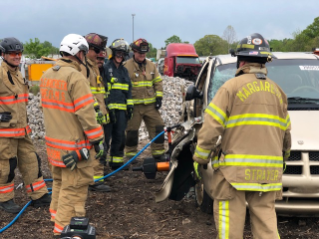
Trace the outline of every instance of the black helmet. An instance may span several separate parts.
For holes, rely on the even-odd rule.
[[[117,39],[113,41],[111,45],[109,47],[112,51],[112,55],[114,56],[115,51],[122,51],[126,53],[124,54],[128,54],[129,50],[129,46],[127,42],[124,39],[120,38],[122,39]]]
[[[108,38],[108,37],[98,34],[94,33],[90,33],[85,36],[85,38],[90,46],[97,48],[103,51],[107,50],[106,49],[106,46]]]
[[[9,37],[11,38],[4,38],[0,44],[0,53],[5,53],[14,51],[18,51],[23,52],[23,45],[20,41],[13,37]]]
[[[145,53],[147,53],[149,50],[149,43],[144,39],[140,38],[136,40],[130,45],[133,51],[136,51],[142,54]]]
[[[257,33],[255,33],[248,36],[240,41],[237,46],[236,51],[231,52],[232,56],[237,56],[238,58],[237,63],[237,67],[238,69],[239,61],[243,61],[260,63],[264,64],[267,62],[271,61],[271,55],[269,44],[267,40],[261,35]]]

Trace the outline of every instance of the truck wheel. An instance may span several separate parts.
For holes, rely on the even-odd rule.
[[[195,198],[196,206],[199,207],[200,207],[201,211],[208,214],[213,214],[213,199],[211,199],[204,189],[204,186],[202,181],[199,181],[195,186]]]

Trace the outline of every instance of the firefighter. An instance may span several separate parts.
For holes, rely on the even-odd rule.
[[[22,76],[18,68],[21,58],[23,50],[23,46],[21,42],[15,38],[4,38],[0,44],[0,50],[3,61],[0,68],[0,160],[0,208],[5,211],[11,213],[18,213],[22,208],[13,202],[14,194],[14,186],[15,168],[18,167],[23,179],[27,194],[31,197],[33,206],[37,207],[49,205],[51,201],[51,197],[48,193],[47,188],[42,176],[41,167],[41,160],[36,153],[35,148],[29,135],[31,130],[27,122],[27,112],[26,107],[28,100],[28,82]]]
[[[71,218],[76,216],[81,217],[85,216],[85,204],[87,197],[89,184],[93,182],[93,173],[94,175],[93,163],[104,154],[103,131],[101,125],[97,123],[95,116],[94,103],[94,99],[87,81],[81,73],[80,64],[84,64],[85,55],[88,50],[88,44],[84,37],[76,34],[70,34],[64,37],[60,45],[60,54],[63,56],[56,62],[55,66],[46,71],[41,78],[40,88],[46,133],[45,141],[46,141],[48,160],[51,166],[51,172],[53,177],[52,200],[50,207],[51,219],[55,223],[53,231],[57,239],[65,226],[69,224]]]
[[[95,104],[96,113],[98,122],[103,126],[103,129],[105,129],[107,123],[109,123],[108,118],[108,113],[105,106],[106,90],[104,86],[103,82],[97,63],[97,56],[101,51],[105,51],[107,42],[107,37],[95,33],[91,33],[84,36],[89,45],[89,50],[87,56],[85,65],[81,65],[82,72],[89,81],[91,90],[93,94],[96,101]],[[103,156],[100,161],[95,161],[94,170],[94,179],[101,179],[104,175],[104,167],[106,164],[106,150]],[[89,190],[95,191],[106,192],[112,191],[108,185],[104,184],[104,180],[100,180],[92,185],[90,185]]]
[[[144,121],[149,132],[150,138],[154,138],[158,134],[163,131],[164,127],[163,121],[159,112],[162,103],[163,91],[162,80],[154,63],[146,59],[146,54],[149,50],[149,43],[144,39],[139,38],[130,45],[134,53],[133,57],[125,62],[124,65],[128,70],[132,85],[132,95],[134,107],[133,114],[133,118],[128,123],[126,131],[127,138],[125,151],[128,158],[129,159],[137,153],[138,137],[138,131],[142,120]],[[158,161],[165,161],[164,139],[164,135],[161,135],[151,146],[153,157]]]
[[[125,141],[125,131],[127,124],[127,120],[131,119],[133,115],[133,102],[131,92],[131,81],[127,69],[123,65],[125,57],[128,53],[129,44],[122,39],[116,39],[109,47],[112,51],[112,58],[105,64],[104,69],[106,76],[104,80],[105,85],[108,84],[110,90],[110,94],[107,101],[108,102],[107,107],[109,112],[110,120],[106,135],[106,144],[109,145],[110,137],[112,140],[110,150],[110,156],[109,165],[113,170],[118,168],[123,165],[123,161]]]
[[[281,198],[282,178],[284,160],[289,157],[291,144],[290,126],[290,120],[287,110],[287,98],[283,90],[273,81],[267,77],[266,62],[272,60],[268,42],[257,32],[241,40],[232,56],[237,56],[237,70],[234,78],[226,82],[218,91],[205,111],[204,122],[198,134],[198,141],[193,158],[196,162],[194,164],[196,173],[198,164],[208,164],[211,152],[215,150],[217,141],[221,135],[221,150],[212,161],[214,172],[210,187],[214,201],[214,218],[219,238],[242,238],[245,221],[246,207],[247,201],[250,214],[252,234],[254,238],[272,239],[279,238],[275,208],[275,199]]]

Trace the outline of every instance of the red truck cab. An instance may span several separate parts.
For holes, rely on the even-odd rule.
[[[176,76],[189,79],[190,80],[195,80],[200,70],[201,66],[198,56],[194,47],[192,44],[180,43],[170,43],[166,48],[166,56],[164,62],[164,75],[174,77]]]

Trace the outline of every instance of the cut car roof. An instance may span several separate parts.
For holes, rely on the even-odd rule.
[[[274,60],[275,59],[317,59],[318,61],[319,57],[311,53],[295,52],[272,52]],[[237,57],[233,57],[229,54],[225,55],[219,55],[211,57],[213,58],[218,58],[222,65],[223,64],[229,64],[234,63],[237,61]]]

